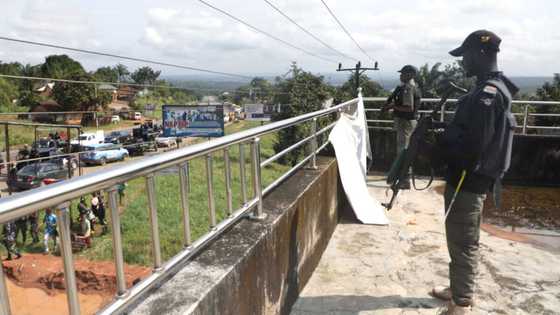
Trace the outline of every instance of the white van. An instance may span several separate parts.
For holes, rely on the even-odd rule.
[[[133,120],[141,120],[142,118],[142,116],[140,112],[134,112],[133,115]]]

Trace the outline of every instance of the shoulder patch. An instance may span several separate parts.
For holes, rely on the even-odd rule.
[[[487,85],[483,88],[483,92],[494,95],[497,93],[497,88],[493,86],[489,85]]]
[[[481,98],[480,100],[482,104],[484,104],[486,106],[490,106],[492,104],[493,100],[494,99],[488,98]]]

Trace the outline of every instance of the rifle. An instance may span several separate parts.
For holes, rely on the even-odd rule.
[[[422,116],[418,122],[417,126],[411,136],[408,147],[401,151],[391,167],[386,180],[389,185],[393,193],[389,203],[383,203],[387,210],[391,209],[396,198],[400,190],[401,182],[406,179],[410,168],[417,157],[420,145],[423,139],[425,139],[429,130],[433,129],[434,123],[434,119],[437,115],[438,109],[442,107],[450,96],[457,91],[467,93],[468,91],[449,81],[450,82],[446,82],[446,88],[439,102],[435,107],[430,115]],[[429,181],[425,188],[421,189],[417,189],[414,183],[414,175],[412,174],[413,185],[415,189],[420,190],[428,188],[431,184],[433,180],[433,170]]]
[[[402,88],[400,85],[396,87],[391,94],[387,99],[385,105],[381,108],[381,112],[383,112],[389,109],[391,103],[394,102],[397,96]]]

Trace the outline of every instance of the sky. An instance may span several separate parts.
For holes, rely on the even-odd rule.
[[[195,0],[167,0],[151,1],[129,0],[110,1],[102,0],[1,0],[4,13],[0,23],[0,36],[31,40],[177,64],[246,75],[280,75],[287,72],[292,60],[305,70],[322,74],[335,72],[339,61],[347,68],[356,64],[356,60],[346,58],[327,48],[303,32],[273,9],[263,0],[206,0],[210,3],[283,40],[331,61],[327,61],[308,55],[260,34]],[[369,76],[397,77],[396,71],[405,64],[421,65],[439,62],[450,63],[456,60],[447,53],[459,45],[469,33],[478,29],[492,30],[502,38],[499,66],[505,73],[514,76],[550,76],[555,72],[560,72],[560,27],[556,16],[560,10],[560,0],[475,0],[469,1],[419,0],[402,1],[354,0],[324,0],[358,43],[372,59],[362,53],[329,14],[320,0],[268,0],[299,24],[334,48],[370,67],[377,61],[381,70]],[[16,61],[34,64],[41,63],[46,55],[66,53],[80,62],[89,70],[121,62],[133,69],[147,64],[103,57],[0,41],[0,60],[4,62]],[[166,75],[191,75],[197,72],[161,66],[152,66]]]

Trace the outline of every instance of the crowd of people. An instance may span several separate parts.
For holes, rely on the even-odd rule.
[[[73,247],[81,249],[87,247],[91,247],[93,234],[96,230],[96,227],[100,227],[100,234],[106,233],[107,227],[105,219],[106,214],[104,197],[101,192],[94,192],[90,198],[89,207],[85,197],[81,197],[77,206],[78,214],[77,224],[72,224],[72,235]],[[3,225],[2,236],[2,242],[7,251],[7,260],[18,259],[21,257],[20,248],[27,245],[27,234],[30,233],[31,237],[31,244],[35,244],[39,242],[40,225],[39,222],[39,212],[35,212],[31,214],[8,222]],[[57,225],[57,218],[51,209],[46,209],[42,220],[43,232],[43,249],[45,254],[49,254],[51,250],[56,251],[57,247],[58,232]],[[18,244],[17,239],[21,233],[21,243]]]

